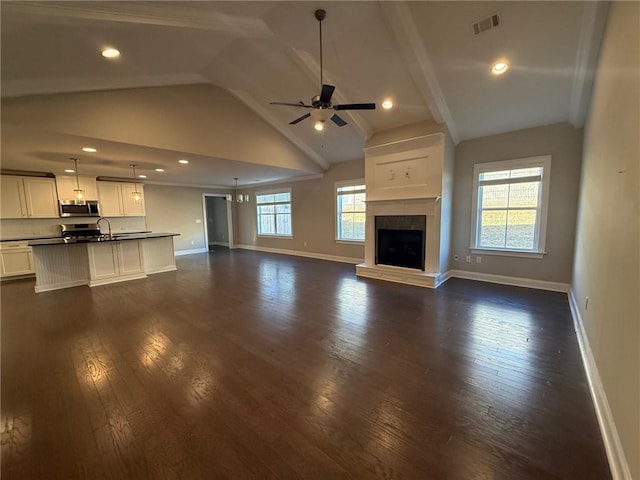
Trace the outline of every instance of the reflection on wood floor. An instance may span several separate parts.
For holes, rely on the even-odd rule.
[[[146,279],[92,288],[85,287],[35,294],[33,279],[2,284],[2,479],[354,479],[605,479],[610,477],[565,294],[547,292],[452,279],[436,290],[355,278],[353,265],[245,251],[227,251],[178,257],[178,271],[154,275]]]

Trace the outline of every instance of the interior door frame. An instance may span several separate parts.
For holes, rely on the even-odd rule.
[[[230,249],[236,248],[233,231],[233,217],[232,213],[231,202],[226,200],[226,194],[202,193],[203,215],[204,222],[203,227],[205,239],[205,247],[208,252],[209,246],[208,224],[206,200],[207,197],[219,197],[225,199],[227,214],[227,222],[229,245]]]

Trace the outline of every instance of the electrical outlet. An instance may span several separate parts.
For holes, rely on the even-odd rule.
[[[472,256],[468,255],[466,257],[466,262],[469,263],[471,262],[471,257]]]
[[[476,256],[476,263],[480,264],[481,262],[481,258],[480,256]]]
[[[195,223],[197,224],[201,224],[202,222],[202,220],[198,218],[199,219],[195,219]]]
[[[588,310],[589,301],[589,297],[587,295],[585,298],[585,310]]]
[[[455,260],[453,261],[458,261],[459,259],[459,255],[454,255],[453,259]]]
[[[191,243],[191,245],[194,245],[195,243],[196,242],[192,240]]]
[[[304,244],[305,248],[307,246],[307,242],[305,240]]]

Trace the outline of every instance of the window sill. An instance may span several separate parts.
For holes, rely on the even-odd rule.
[[[499,256],[515,257],[526,258],[531,258],[542,259],[547,252],[542,252],[522,251],[514,250],[480,249],[474,248],[470,248],[470,252],[474,254],[492,255]]]
[[[293,239],[293,235],[277,235],[261,234],[257,234],[256,237],[259,238],[266,238],[285,239]]]
[[[339,239],[335,239],[335,242],[338,244],[355,245],[359,245],[363,246],[365,245],[365,241],[361,240],[349,240]]]

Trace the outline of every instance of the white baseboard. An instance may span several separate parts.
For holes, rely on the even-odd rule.
[[[305,252],[292,250],[272,248],[245,244],[236,244],[234,248],[240,248],[250,250],[272,253],[296,256],[339,262],[343,263],[358,264],[363,262],[363,258],[344,257],[311,252]]]
[[[582,359],[604,444],[613,480],[633,480],[631,475],[610,408],[605,391],[601,382],[596,362],[593,356],[573,290],[569,290],[568,294],[569,302]]]
[[[54,284],[49,284],[42,286],[35,285],[34,292],[39,293],[49,291],[74,287],[88,285],[88,281],[86,278],[81,280],[73,280],[65,282],[62,282]]]
[[[197,249],[192,249],[175,251],[175,256],[189,255],[191,254],[204,253],[208,252],[208,248],[199,248]]]
[[[524,287],[529,288],[562,292],[567,293],[570,287],[569,284],[532,279],[520,277],[514,277],[459,270],[453,270],[447,271],[451,277],[475,280],[493,283]]]
[[[116,283],[139,279],[143,279],[147,277],[146,273],[139,273],[130,275],[122,276],[117,276],[103,279],[89,280],[88,284],[90,288],[91,287],[99,286]]]

